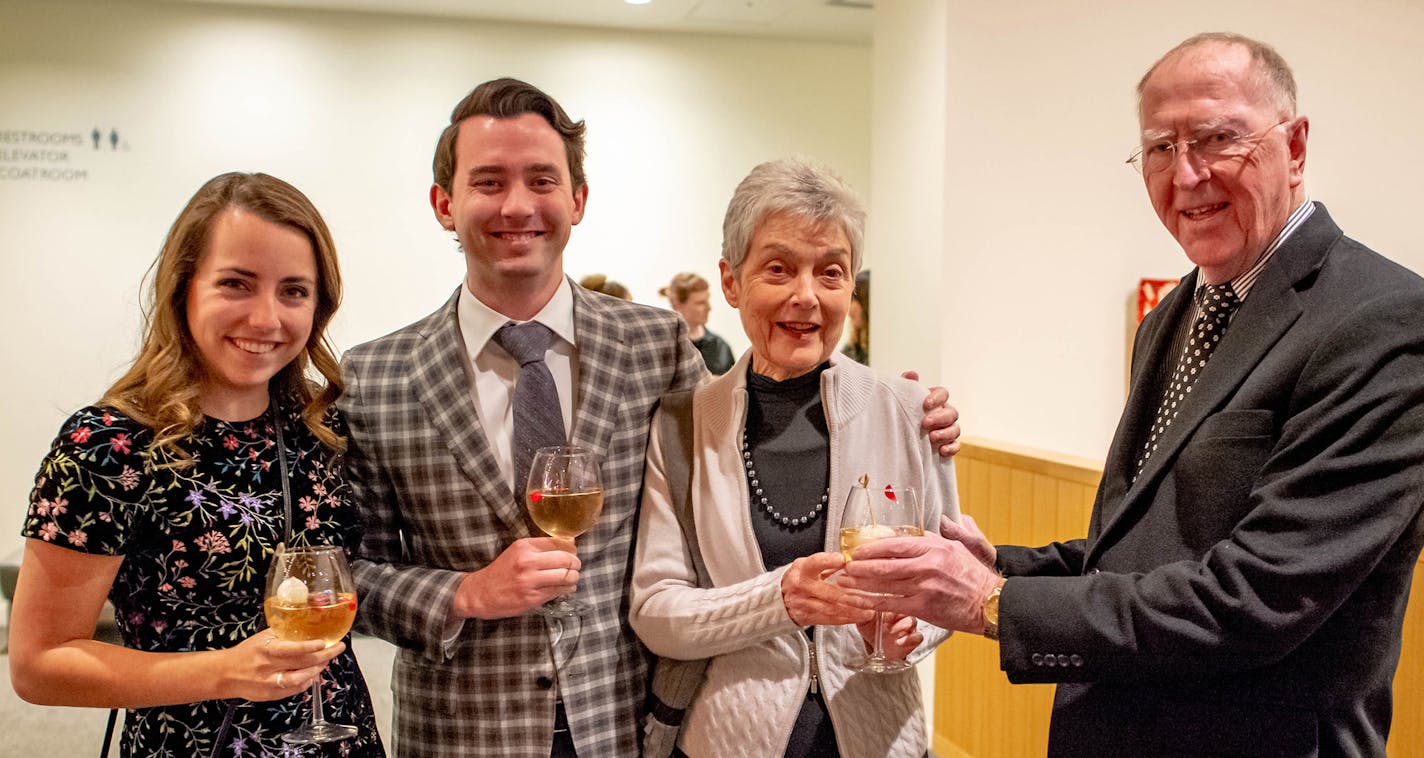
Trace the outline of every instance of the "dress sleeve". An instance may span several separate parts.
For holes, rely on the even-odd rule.
[[[129,527],[137,510],[146,502],[151,479],[145,472],[145,454],[149,438],[147,430],[114,411],[90,406],[75,413],[64,424],[38,469],[21,535],[90,554],[123,555],[130,536]]]

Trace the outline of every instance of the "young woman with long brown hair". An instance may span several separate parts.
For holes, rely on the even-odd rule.
[[[270,755],[383,755],[365,683],[348,645],[282,641],[267,630],[262,611],[266,570],[278,543],[356,545],[359,523],[337,460],[345,444],[332,405],[341,393],[338,365],[324,332],[341,299],[341,281],[330,231],[308,198],[287,182],[262,174],[228,173],[208,181],[180,212],[155,263],[144,341],[134,364],[97,402],[67,419],[38,472],[22,534],[27,538],[13,609],[10,656],[12,683],[22,698],[40,704],[127,709],[120,745],[125,756]],[[358,725],[359,735],[340,744],[284,746],[279,737],[309,717],[308,687],[322,676],[325,710],[335,720]],[[124,647],[90,639],[106,595],[113,601]]]

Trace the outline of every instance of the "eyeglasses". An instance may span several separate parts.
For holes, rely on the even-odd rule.
[[[1192,138],[1183,140],[1161,140],[1143,145],[1134,150],[1125,162],[1144,175],[1154,174],[1175,165],[1178,150],[1187,151],[1208,165],[1221,161],[1248,156],[1271,130],[1288,123],[1294,119],[1285,119],[1261,130],[1248,134],[1240,135],[1229,129],[1210,130],[1197,133]]]

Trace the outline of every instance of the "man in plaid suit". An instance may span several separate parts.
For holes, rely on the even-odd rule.
[[[366,529],[354,566],[361,599],[358,628],[398,644],[392,684],[395,705],[393,753],[403,756],[637,756],[648,669],[646,653],[626,624],[628,576],[650,419],[662,394],[700,382],[706,370],[681,321],[674,313],[595,294],[572,285],[563,273],[562,254],[572,226],[581,220],[588,191],[582,168],[584,128],[542,91],[516,79],[482,83],[457,105],[436,149],[431,204],[442,227],[455,233],[467,262],[466,282],[439,310],[415,324],[351,350],[344,359],[345,393],[340,403],[349,425],[348,474]],[[604,509],[596,525],[578,540],[576,554],[565,543],[538,535],[519,504],[524,471],[513,470],[511,398],[519,366],[491,337],[509,321],[538,321],[555,334],[545,358],[559,393],[567,440],[603,457]],[[577,620],[548,621],[533,612],[541,603],[575,588],[585,609]],[[949,407],[925,417],[934,437],[951,453],[959,431]],[[926,404],[938,408],[945,396],[937,389]]]

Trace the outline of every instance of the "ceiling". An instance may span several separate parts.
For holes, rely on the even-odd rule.
[[[871,38],[872,0],[654,0],[644,5],[631,5],[622,0],[173,0],[180,2],[372,12],[412,15],[494,19],[508,21],[695,33],[712,33],[868,44]]]

